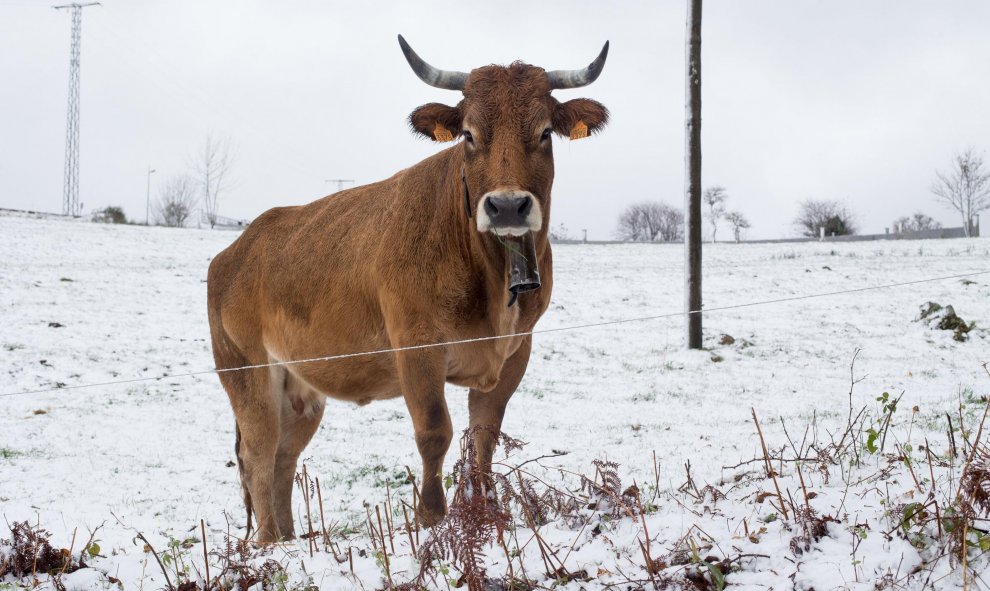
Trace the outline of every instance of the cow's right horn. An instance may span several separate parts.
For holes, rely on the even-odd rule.
[[[469,74],[457,71],[440,70],[432,66],[420,58],[401,35],[398,35],[398,40],[402,50],[409,64],[418,77],[427,84],[438,88],[463,91]]]

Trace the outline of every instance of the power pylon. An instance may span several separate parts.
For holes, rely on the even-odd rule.
[[[80,101],[79,97],[80,81],[80,49],[82,8],[99,5],[99,1],[84,4],[76,3],[54,6],[55,10],[71,8],[72,27],[71,32],[70,64],[66,138],[63,202],[63,214],[77,216],[81,214],[81,205],[79,201],[79,139]]]
[[[355,181],[351,179],[326,179],[325,182],[337,182],[337,192],[342,191],[344,183],[354,183]]]

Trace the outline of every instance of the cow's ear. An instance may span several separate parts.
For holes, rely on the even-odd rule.
[[[419,107],[412,112],[409,118],[410,125],[413,130],[436,141],[441,142],[451,141],[461,133],[461,114],[458,108],[438,103],[430,103]]]
[[[608,109],[596,101],[584,98],[580,98],[557,104],[553,116],[553,125],[555,133],[574,139],[580,139],[602,130],[608,121],[609,115]]]

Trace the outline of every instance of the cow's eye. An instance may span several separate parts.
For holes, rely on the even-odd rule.
[[[470,144],[474,144],[474,140],[472,135],[469,131],[465,130],[462,131],[462,132],[466,142]]]
[[[543,131],[543,132],[541,136],[541,141],[546,141],[550,139],[551,137],[552,131],[549,127]]]

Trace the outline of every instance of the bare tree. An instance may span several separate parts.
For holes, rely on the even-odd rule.
[[[230,171],[235,161],[230,141],[226,138],[215,138],[212,134],[208,134],[202,148],[192,157],[192,167],[200,186],[200,190],[206,215],[211,227],[215,227],[217,221],[219,197],[224,190],[228,188]]]
[[[628,206],[621,214],[615,236],[621,240],[640,241],[671,241],[683,239],[684,215],[682,211],[665,203],[657,202],[644,202]]]
[[[726,210],[725,202],[728,197],[727,193],[724,187],[718,186],[714,186],[706,189],[703,194],[702,201],[708,208],[707,216],[712,226],[712,242],[715,243],[718,220],[725,216]]]
[[[836,201],[813,200],[809,199],[801,203],[798,215],[794,221],[794,225],[798,227],[804,236],[813,237],[818,237],[822,227],[826,236],[835,236],[856,234],[857,228],[852,213],[843,205]]]
[[[568,229],[565,224],[562,223],[548,230],[548,237],[551,242],[559,242],[573,239]]]
[[[960,213],[966,237],[971,235],[975,217],[982,211],[990,209],[990,172],[984,169],[983,155],[976,153],[973,148],[967,148],[964,152],[954,157],[952,169],[947,174],[936,170],[936,180],[931,184],[930,191],[940,200],[944,202]]]
[[[656,232],[653,237],[653,241],[662,241],[667,242],[683,240],[684,234],[684,214],[682,210],[664,203],[653,203],[651,210],[653,216],[658,220],[655,224]]]
[[[729,222],[733,229],[733,234],[736,243],[740,242],[742,230],[747,229],[751,227],[750,223],[741,212],[735,211],[727,212],[724,217]]]
[[[645,220],[643,219],[642,204],[634,204],[626,208],[620,215],[615,235],[618,240],[638,241],[642,241],[646,240],[649,233],[645,226]]]
[[[929,216],[921,212],[917,212],[910,216],[903,216],[897,219],[893,223],[894,233],[909,232],[913,232],[940,229],[943,225]]]
[[[190,216],[196,204],[196,182],[187,175],[174,175],[163,184],[159,192],[159,197],[155,207],[156,223],[171,227],[183,227]]]

